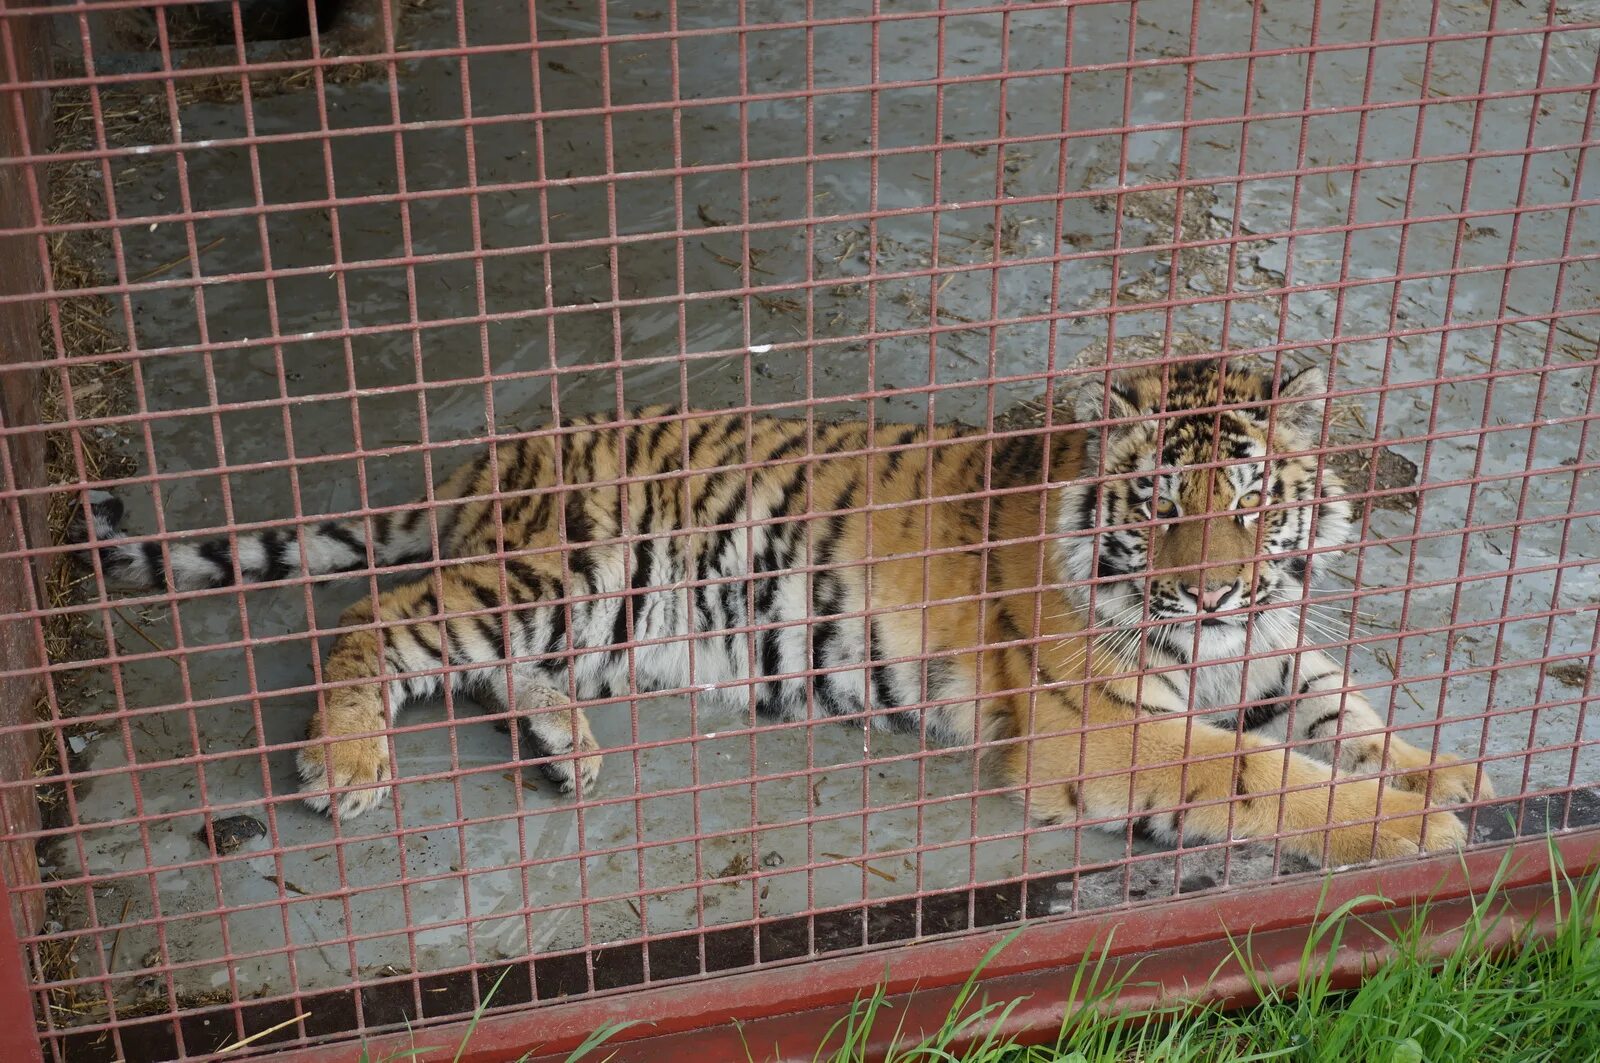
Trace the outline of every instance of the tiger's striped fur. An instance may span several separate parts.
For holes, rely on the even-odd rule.
[[[847,716],[992,751],[1006,783],[1027,790],[1029,812],[1045,821],[1132,817],[1156,836],[1204,841],[1298,830],[1285,846],[1336,863],[1461,844],[1461,821],[1423,801],[1480,798],[1493,792],[1473,766],[1441,763],[1393,734],[1359,694],[1339,695],[1344,669],[1320,651],[1300,648],[1291,625],[1264,607],[1301,598],[1324,549],[1349,538],[1349,512],[1336,479],[1308,455],[1322,420],[1324,375],[1311,369],[1275,387],[1269,376],[1207,362],[1124,373],[1084,395],[1078,422],[1122,422],[987,439],[961,426],[831,424],[650,408],[628,427],[581,419],[558,432],[499,442],[436,489],[437,508],[193,542],[122,541],[119,502],[102,495],[90,507],[101,567],[109,580],[146,589],[210,587],[433,561],[433,522],[445,563],[378,597],[349,611],[324,673],[335,683],[298,759],[307,802],[352,817],[384,799],[393,768],[384,729],[407,702],[436,695],[447,680],[495,711],[514,715],[563,790],[593,788],[602,759],[583,714],[568,701],[627,696],[631,673],[640,691],[699,689],[703,698],[756,708],[776,718]],[[1303,744],[1332,743],[1340,767],[1281,746],[1284,736]],[[1187,715],[1246,703],[1215,724]],[[419,675],[447,661],[459,671]]]

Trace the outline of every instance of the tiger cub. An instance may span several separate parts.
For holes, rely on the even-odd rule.
[[[566,791],[592,789],[603,760],[583,713],[569,702],[673,689],[747,708],[782,719],[837,715],[986,750],[1040,821],[1131,819],[1157,837],[1198,842],[1290,832],[1286,848],[1336,864],[1463,844],[1460,819],[1424,805],[1491,796],[1478,771],[1392,736],[1328,655],[1298,646],[1294,611],[1261,608],[1301,600],[1328,548],[1348,541],[1352,519],[1339,482],[1311,456],[1323,418],[1325,374],[1312,368],[1283,381],[1215,361],[1126,371],[1080,393],[1076,425],[986,439],[972,428],[824,423],[649,408],[626,428],[584,418],[548,434],[501,441],[435,489],[436,506],[195,541],[141,541],[120,531],[121,503],[96,492],[83,531],[108,582],[150,590],[203,588],[432,562],[377,598],[348,610],[324,673],[334,684],[297,757],[306,802],[353,817],[383,801],[394,769],[384,730],[407,703],[440,694],[443,681],[517,722],[547,773]],[[1339,766],[1284,747],[1284,741],[1335,755]],[[1228,709],[1215,725],[1193,714]]]

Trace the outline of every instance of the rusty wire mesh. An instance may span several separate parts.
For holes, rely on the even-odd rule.
[[[635,426],[644,403],[799,418],[814,432],[842,416],[922,426],[959,419],[990,445],[1072,420],[1058,399],[1108,364],[1171,366],[1225,352],[1240,365],[1329,367],[1333,390],[1316,455],[1351,484],[1359,542],[1338,554],[1303,638],[1349,661],[1346,678],[1408,742],[1479,763],[1511,802],[1470,809],[1477,842],[1593,821],[1595,653],[1600,635],[1594,424],[1600,345],[1595,105],[1600,85],[1600,8],[1457,0],[1419,4],[1095,2],[528,3],[351,0],[276,22],[265,4],[0,3],[0,105],[13,117],[49,91],[55,132],[0,161],[23,194],[21,220],[0,233],[44,283],[5,288],[0,304],[38,313],[42,344],[4,367],[39,380],[44,423],[4,423],[7,521],[49,505],[58,534],[85,488],[116,490],[149,543],[405,513],[481,445],[584,413]],[[379,811],[330,822],[298,803],[292,758],[327,687],[320,656],[343,608],[377,593],[376,575],[338,582],[297,572],[269,587],[112,595],[58,543],[31,536],[8,560],[61,562],[8,619],[43,662],[6,661],[6,678],[39,681],[43,695],[5,733],[39,736],[39,760],[0,782],[42,808],[10,841],[38,855],[36,878],[11,871],[41,1039],[55,1059],[200,1057],[302,1014],[255,1046],[310,1044],[471,1014],[498,980],[497,1004],[579,998],[1040,917],[1163,903],[1177,893],[1305,872],[1274,843],[1156,845],[1118,823],[1028,824],[1012,791],[924,735],[758,718],[750,681],[641,691],[637,677],[590,702],[608,773],[577,800],[556,793],[458,693],[412,711],[392,729],[401,786]],[[54,70],[30,69],[22,51],[49,26]],[[19,474],[28,447],[48,449],[47,483]],[[710,710],[731,689],[747,711]]]

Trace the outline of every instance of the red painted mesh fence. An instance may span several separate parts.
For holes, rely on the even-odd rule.
[[[1170,404],[1189,366],[1226,364],[1279,381],[1321,366],[1329,394],[1301,449],[1308,465],[1343,478],[1353,501],[1353,545],[1296,547],[1323,575],[1250,629],[1328,652],[1338,671],[1325,688],[1371,702],[1380,738],[1479,767],[1461,815],[1475,845],[1594,823],[1596,655],[1600,629],[1597,445],[1600,9],[1586,3],[1106,2],[627,2],[53,3],[0,0],[0,120],[18,148],[5,158],[0,311],[28,325],[5,355],[6,392],[35,395],[37,418],[8,398],[0,438],[13,591],[4,679],[39,696],[6,715],[7,877],[31,994],[44,1051],[59,1060],[200,1057],[274,1027],[254,1048],[326,1044],[499,1007],[714,980],[712,976],[1016,922],[1165,905],[1178,894],[1312,872],[1286,819],[1253,840],[1152,836],[1207,803],[1198,795],[1040,822],[1039,787],[990,770],[1020,739],[936,732],[934,711],[971,703],[939,612],[839,556],[851,520],[868,519],[940,605],[986,618],[970,638],[1048,654],[1056,615],[1004,632],[994,618],[1015,582],[989,562],[1006,543],[1041,558],[1020,589],[1057,604],[1101,596],[1102,637],[1125,650],[1164,625],[1107,567],[1103,539],[991,521],[1047,480],[1128,491],[1150,470],[1048,469],[1040,440],[1136,427],[1179,438],[1179,421],[1107,402],[1108,366],[1150,370]],[[344,620],[385,645],[451,643],[456,621],[508,641],[523,565],[548,564],[555,658],[588,617],[618,618],[609,681],[571,681],[606,759],[599,778],[562,794],[545,769],[573,762],[513,726],[525,652],[470,697],[467,656],[400,670],[426,698],[387,728],[397,787],[362,815],[318,816],[297,795],[306,724],[353,686],[327,657],[346,609],[412,580],[446,603],[421,626]],[[651,570],[695,538],[600,527],[560,486],[648,503],[682,487],[691,431],[724,431],[652,405],[728,414],[717,527],[743,574],[680,573],[692,636],[652,634]],[[224,539],[195,565],[262,562],[270,583],[114,592],[101,565],[71,565],[62,535],[74,508],[104,489],[125,503],[124,530],[167,570],[196,532]],[[544,481],[506,487],[486,509],[481,594],[449,597],[447,476],[490,440],[564,449]],[[346,517],[414,535],[416,555],[319,576],[297,560],[323,522]],[[956,511],[894,497],[893,468],[934,469],[957,443],[973,457],[948,491],[973,526],[942,547],[934,525]],[[1137,682],[1175,691],[1174,719],[1241,721],[1273,700],[1216,693],[1149,659]],[[626,428],[633,453],[610,471],[584,458],[573,420]],[[1085,696],[1085,680],[1031,672],[1009,688],[1017,704]],[[745,505],[781,465],[808,519]],[[1132,519],[1141,536],[1234,527],[1159,508]],[[508,515],[541,502],[560,532],[531,550]],[[1093,540],[1094,572],[1065,596],[1058,556]],[[800,699],[776,715],[754,676],[783,675]],[[1261,670],[1290,659],[1250,640],[1224,658]],[[797,604],[760,605],[780,572],[803,572]],[[826,704],[830,671],[865,692],[858,709]],[[1067,792],[1125,774],[1082,761]],[[1235,477],[1252,459],[1219,449],[1204,467]],[[783,535],[805,535],[812,556],[764,554]],[[966,434],[947,446],[924,433],[956,421]],[[1142,566],[1140,585],[1186,573]],[[1209,762],[1178,750],[1185,780]],[[776,647],[800,631],[798,665]]]

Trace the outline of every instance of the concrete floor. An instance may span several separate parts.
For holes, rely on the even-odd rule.
[[[1011,803],[970,797],[972,764],[952,755],[863,771],[832,767],[860,756],[859,731],[816,729],[810,780],[744,781],[808,763],[803,735],[714,738],[734,721],[696,720],[674,699],[640,703],[640,738],[686,740],[643,756],[612,756],[598,795],[642,797],[578,816],[543,784],[506,780],[507,738],[473,720],[398,741],[403,772],[478,771],[453,784],[403,785],[399,805],[355,822],[339,847],[327,821],[290,802],[272,806],[277,841],[308,848],[277,859],[245,851],[210,874],[160,869],[204,857],[202,800],[267,818],[262,798],[294,791],[291,758],[256,749],[300,737],[315,700],[270,693],[309,682],[313,642],[276,643],[246,655],[204,647],[242,637],[240,596],[222,595],[165,612],[139,622],[150,637],[184,655],[120,670],[129,706],[172,709],[94,738],[85,754],[95,770],[237,751],[209,767],[145,767],[77,790],[82,845],[61,844],[53,864],[106,877],[95,893],[101,923],[169,916],[166,933],[130,926],[116,954],[127,997],[166,992],[142,968],[176,962],[178,994],[326,989],[386,973],[553,951],[659,932],[1114,860],[1127,850],[1119,837],[1057,829],[1017,842],[980,839],[1018,826]],[[1551,311],[1558,271],[1544,265],[1393,284],[1400,227],[1261,241],[1238,252],[1236,287],[1302,286],[1291,295],[1140,313],[1136,303],[1164,297],[1170,257],[1154,250],[1121,257],[1118,341],[1215,348],[1454,327],[1385,343],[1346,339],[1338,347],[1339,383],[1400,388],[1345,417],[1390,441],[1444,429],[1505,428],[1391,449],[1418,466],[1424,486],[1478,473],[1506,477],[1481,487],[1424,489],[1416,513],[1377,509],[1366,546],[1339,565],[1365,588],[1453,578],[1459,565],[1482,581],[1364,597],[1362,625],[1380,633],[1456,615],[1470,625],[1453,636],[1410,636],[1356,654],[1353,674],[1377,687],[1374,703],[1402,723],[1447,717],[1441,749],[1502,754],[1599,738],[1595,716],[1572,705],[1475,721],[1473,715],[1596,692],[1565,687],[1525,660],[1591,650],[1600,600],[1600,523],[1561,516],[1596,493],[1565,466],[1600,456],[1580,419],[1593,414],[1595,317],[1495,330],[1475,320]],[[340,305],[328,211],[310,208],[272,215],[265,248],[253,217],[197,223],[192,234],[206,275],[306,266],[291,279],[140,292],[131,309],[142,350],[282,335],[283,383],[270,346],[146,361],[149,434],[117,441],[160,471],[194,471],[160,499],[169,529],[224,523],[209,403],[303,397],[292,409],[229,414],[220,420],[228,463],[272,460],[323,455],[354,447],[351,401],[317,397],[350,387]],[[429,395],[367,395],[356,404],[366,447],[482,435],[487,392],[500,425],[542,423],[554,398],[547,378],[483,376],[674,355],[680,326],[674,307],[563,313],[550,334],[542,317],[409,330],[403,324],[544,306],[544,260],[514,252],[484,259],[481,307],[472,261],[355,270],[343,283],[352,326],[395,326],[351,341],[348,357],[361,389],[429,380]],[[1552,36],[1534,155],[1480,158],[1470,171],[1471,208],[1548,202],[1514,227],[1510,214],[1473,219],[1460,264],[1502,263],[1600,251],[1600,213],[1559,205],[1600,195],[1600,169],[1576,163],[1591,96],[1559,88],[1592,81],[1597,34]],[[184,153],[195,208],[249,207],[256,162],[266,204],[325,197],[327,168],[341,197],[393,192],[399,185],[392,133],[342,138]],[[1225,124],[1073,139],[1063,185],[1108,193],[1066,203],[1062,250],[1110,250],[1119,185],[1239,171],[1241,127]],[[332,127],[411,122],[459,119],[469,82],[473,115],[515,114],[531,107],[527,56],[403,63],[396,96],[384,79],[327,88]],[[1024,324],[878,343],[873,384],[889,388],[1045,371],[1050,327]],[[1189,237],[1336,226],[1349,220],[1351,175],[1220,184],[1184,200]],[[1373,110],[1361,141],[1355,115],[1319,115],[1306,124],[1306,167],[1460,152],[1468,147],[1472,105]],[[477,127],[470,146],[460,128],[408,129],[400,147],[408,190],[528,181],[538,176],[533,128],[517,121]],[[472,250],[470,202],[459,197],[340,208],[337,233],[344,262]],[[604,185],[552,189],[545,232],[535,191],[487,191],[477,200],[488,249],[607,235]],[[1084,130],[1182,120],[1185,66],[1169,64],[1073,78],[1070,128]],[[1060,183],[1056,142],[945,152],[940,200],[1050,195]],[[738,287],[739,237],[711,226],[741,217],[737,173],[685,178],[683,224],[708,228],[684,243],[684,290]],[[1259,60],[1248,102],[1243,61],[1197,63],[1194,120],[1298,108],[1306,90],[1305,57]],[[815,226],[815,269],[840,281],[816,296],[819,340],[866,330],[867,223],[826,221]],[[805,338],[804,318],[788,302],[720,298],[689,304],[683,326],[690,355]],[[1154,858],[1131,872],[1089,877],[1060,909],[1170,893],[1189,874],[1239,881],[1271,872],[1270,857],[1243,846],[1231,858]],[[1050,306],[1048,264],[960,274],[939,292],[940,323],[1035,314]],[[636,366],[623,372],[627,400],[729,404],[745,394],[746,355]],[[1501,759],[1491,771],[1503,792],[1597,781],[1594,746]],[[133,221],[179,207],[176,165],[164,154],[118,167],[119,212]],[[582,47],[545,54],[539,81],[546,109],[599,104],[598,53]],[[1044,74],[1007,83],[1004,135],[1024,138],[1061,129],[1061,77]],[[574,117],[545,124],[546,171],[553,176],[605,173],[601,122]],[[948,18],[944,74],[958,77],[999,69],[1003,21],[984,15]],[[747,68],[752,92],[805,87],[804,34],[751,34]],[[1013,72],[1062,64],[1064,13],[1053,8],[1010,15],[1008,53]],[[667,48],[653,43],[612,48],[612,100],[659,100],[670,90]],[[683,48],[684,99],[738,92],[737,39],[729,34]],[[671,166],[673,122],[651,111],[616,120],[616,172]],[[748,107],[750,158],[805,154],[805,107],[790,100]],[[988,81],[945,90],[942,135],[955,143],[997,137],[998,89]],[[603,250],[552,254],[549,298],[567,308],[612,296]],[[654,233],[676,227],[672,182],[658,178],[616,184],[618,232]],[[678,291],[673,240],[629,244],[617,257],[624,298]],[[684,163],[738,161],[738,107],[684,111]],[[1075,9],[1073,62],[1107,61],[1128,53],[1127,8],[1106,4]],[[870,97],[858,91],[818,101],[816,151],[869,149]],[[866,26],[817,33],[815,84],[860,85],[871,65]],[[931,88],[880,94],[880,146],[929,143],[935,135]],[[882,80],[935,75],[933,21],[882,26]],[[750,220],[805,218],[805,167],[791,164],[751,175]],[[814,212],[844,215],[872,207],[865,160],[817,165]],[[791,223],[750,237],[762,284],[806,278],[805,228]],[[877,270],[925,267],[933,254],[928,214],[878,223]],[[1191,4],[1140,3],[1135,58],[1184,54]],[[877,207],[928,204],[935,162],[924,153],[882,158]],[[1008,259],[1054,250],[1054,203],[1007,206],[999,228]],[[1315,108],[1359,103],[1368,53],[1319,54],[1312,83]],[[942,213],[941,261],[991,261],[993,209]],[[233,518],[258,521],[292,511],[288,473],[234,475]],[[1417,99],[1426,50],[1395,44],[1370,71],[1372,101]],[[1043,389],[1028,382],[940,393],[935,413],[976,423]],[[1399,220],[1414,171],[1398,165],[1362,172],[1357,220]],[[1410,215],[1460,210],[1467,173],[1459,160],[1417,167]],[[303,512],[337,514],[360,503],[353,462],[301,474]],[[130,277],[185,254],[183,226],[130,224],[122,237]],[[815,394],[847,394],[869,384],[859,341],[815,347]],[[243,595],[254,638],[304,631],[306,598],[297,590]],[[1295,167],[1300,121],[1253,123],[1245,168],[1264,175]],[[1107,257],[1062,268],[1056,306],[1065,311],[1105,308],[1113,285]],[[1138,193],[1123,203],[1124,248],[1172,239],[1172,194]],[[1539,65],[1540,35],[1497,39],[1485,92],[1523,88]],[[749,387],[759,401],[799,397],[803,352],[749,355]],[[1431,93],[1477,92],[1484,44],[1468,40],[1435,49]],[[1521,151],[1531,103],[1523,96],[1484,104],[1480,148]],[[876,328],[927,328],[928,284],[880,284]],[[257,99],[256,131],[279,135],[318,128],[312,93]],[[373,504],[399,503],[417,494],[421,462],[411,457],[367,462]],[[1104,356],[1107,316],[1066,319],[1055,330],[1057,365]],[[469,43],[526,40],[522,5],[468,4]],[[1441,221],[1409,229],[1405,268],[1447,269],[1457,226]],[[1238,5],[1211,5],[1199,34],[1202,54],[1244,47],[1251,19]],[[1178,283],[1196,297],[1226,288],[1227,248],[1183,252]],[[238,105],[192,103],[180,115],[188,142],[241,135]],[[563,412],[613,408],[612,369],[560,377]],[[1275,2],[1260,24],[1262,48],[1305,42],[1311,4]],[[592,3],[540,3],[541,40],[593,34]],[[453,11],[441,4],[408,14],[404,35],[416,49],[455,42]],[[1558,310],[1598,305],[1600,272],[1592,258],[1564,269]],[[1362,39],[1368,4],[1323,3],[1322,41]],[[612,33],[663,29],[650,0],[610,5]],[[1389,4],[1380,33],[1391,40],[1427,32],[1425,6]],[[1447,0],[1439,33],[1481,30],[1485,4]],[[323,626],[366,590],[341,584],[315,596]],[[628,740],[625,707],[592,713],[603,745]],[[880,418],[922,418],[921,396],[882,400]],[[130,528],[152,528],[154,499],[130,489]],[[724,5],[683,5],[682,26],[707,25]],[[136,811],[176,814],[140,832],[117,824]],[[696,797],[654,795],[695,778],[717,786]],[[108,680],[81,707],[86,714],[114,708]],[[1530,8],[1501,6],[1502,25],[1534,25]],[[915,740],[873,736],[874,751],[910,752]],[[750,4],[750,20],[784,17],[791,5]],[[1506,667],[1447,680],[1440,672],[1495,662]],[[618,894],[666,888],[640,911]],[[429,825],[482,816],[505,817],[467,830]],[[1343,294],[1313,287],[1344,278],[1370,281]],[[444,707],[415,709],[406,722],[445,721]],[[190,698],[237,697],[220,708],[185,709]],[[1384,538],[1438,532],[1411,551]],[[924,811],[874,811],[928,794]],[[1488,368],[1532,370],[1485,384]],[[323,945],[348,929],[368,941]],[[225,967],[219,954],[260,954]]]

